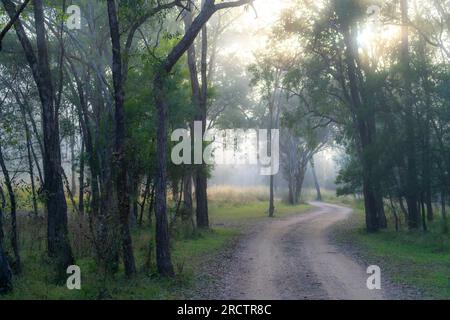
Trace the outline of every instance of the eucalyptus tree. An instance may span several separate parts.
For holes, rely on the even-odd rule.
[[[255,0],[240,0],[217,3],[213,0],[205,0],[205,1],[199,13],[194,19],[191,26],[186,30],[182,38],[162,61],[158,69],[154,78],[153,92],[158,116],[157,121],[157,152],[158,156],[156,164],[156,186],[155,190],[156,204],[156,242],[157,264],[159,273],[165,276],[173,276],[174,272],[170,254],[167,215],[167,205],[166,201],[167,189],[167,114],[168,110],[167,83],[167,79],[170,73],[176,64],[187,51],[210,18],[217,12],[224,9],[243,6],[251,3]]]
[[[4,294],[10,292],[12,289],[12,274],[3,246],[3,239],[0,239],[0,294]],[[0,231],[0,235],[4,232]]]
[[[330,123],[338,124],[348,132],[348,136],[356,147],[362,166],[362,191],[364,195],[367,227],[368,231],[376,231],[385,224],[382,196],[375,173],[377,166],[376,160],[371,156],[376,148],[376,133],[374,105],[373,90],[369,90],[369,82],[361,66],[361,61],[358,56],[357,39],[359,28],[358,21],[366,11],[354,1],[337,2],[328,1],[322,6],[310,3],[301,14],[287,13],[280,25],[285,32],[284,37],[302,41],[302,63],[291,71],[292,79],[298,82],[295,94],[301,98],[308,113],[319,117]]]
[[[35,84],[38,90],[42,109],[43,142],[44,148],[43,158],[44,172],[44,180],[43,191],[45,196],[47,215],[47,234],[48,254],[54,260],[59,280],[64,277],[67,267],[73,264],[74,260],[68,236],[67,219],[67,206],[61,174],[61,155],[59,139],[59,127],[58,96],[54,86],[57,82],[52,75],[50,67],[50,61],[43,3],[41,0],[35,0],[33,4],[33,12],[37,52],[34,51],[29,34],[26,31],[22,19],[18,18],[16,6],[11,0],[2,0],[3,6],[11,20],[15,20],[14,25],[16,33],[32,73]],[[58,84],[62,84],[61,78]]]
[[[335,137],[347,150],[348,158],[339,177],[342,187],[338,192],[351,192],[364,194],[367,230],[375,231],[386,226],[384,199],[393,199],[401,208],[411,229],[426,228],[427,217],[431,221],[433,217],[433,205],[447,180],[445,126],[445,114],[441,108],[448,103],[447,95],[440,89],[447,85],[448,73],[446,49],[445,45],[448,38],[448,10],[439,2],[419,4],[412,1],[389,1],[380,6],[379,22],[372,24],[367,14],[368,3],[350,0],[346,1],[326,1],[321,5],[308,2],[301,12],[287,11],[277,29],[281,39],[298,39],[301,46],[299,53],[302,57],[298,65],[290,72],[293,82],[299,83],[295,94],[301,97],[309,113],[330,121],[336,128]]]
[[[202,27],[200,39],[192,44],[187,51],[187,56],[192,94],[192,103],[196,108],[193,121],[189,124],[192,136],[194,128],[193,122],[198,121],[202,123],[202,134],[213,127],[218,114],[225,109],[228,105],[220,105],[218,110],[215,110],[213,98],[211,92],[215,85],[214,78],[217,67],[217,60],[219,41],[223,33],[232,22],[234,18],[226,11],[223,13],[219,13],[207,24]],[[195,182],[196,212],[197,227],[202,228],[209,228],[208,199],[207,192],[208,166],[203,163],[195,168],[191,167],[185,177],[185,186],[184,199],[185,208],[188,212],[192,210],[192,201],[191,197],[192,189],[191,182],[193,177]],[[190,28],[193,21],[193,17],[196,13],[196,7],[203,7],[204,1],[196,4],[194,1],[189,3],[188,10],[181,9],[181,12],[186,30]]]
[[[322,123],[321,119],[313,116],[308,116],[303,107],[304,105],[299,98],[295,96],[290,98],[287,93],[287,100],[283,106],[281,121],[280,147],[282,171],[285,179],[288,183],[288,201],[291,205],[300,203],[302,189],[305,176],[309,163],[313,169],[313,156],[324,149],[330,138],[330,129],[327,122]],[[320,201],[320,189],[316,184],[318,199]],[[317,180],[315,177],[315,182],[317,185]],[[315,175],[314,168],[312,173]]]
[[[9,199],[9,203],[11,220],[11,247],[14,253],[14,259],[13,270],[16,274],[20,274],[22,271],[22,265],[19,251],[17,223],[17,204],[16,195],[13,186],[13,182],[10,176],[6,163],[4,153],[2,148],[2,144],[0,142],[0,167],[2,171]]]
[[[90,32],[66,30],[68,42],[73,53],[67,56],[67,67],[69,75],[73,80],[70,86],[72,101],[76,105],[90,176],[91,202],[89,208],[94,241],[98,257],[111,272],[117,270],[118,252],[118,245],[122,246],[122,254],[126,274],[130,276],[136,272],[130,229],[130,207],[136,208],[137,186],[140,182],[139,171],[140,162],[130,160],[132,156],[127,152],[132,144],[129,138],[133,136],[133,130],[126,125],[129,121],[125,106],[128,102],[128,97],[131,90],[127,84],[130,70],[135,70],[142,60],[138,57],[152,56],[161,44],[160,36],[164,17],[170,10],[184,1],[138,1],[134,2],[122,1],[109,1],[105,4],[88,2],[83,5],[83,12],[87,13],[84,19]],[[148,75],[154,71],[147,67],[142,70]],[[143,30],[150,30],[149,38],[144,35]],[[152,180],[152,173],[148,170],[148,181]],[[109,35],[111,42],[105,42]],[[133,205],[129,202],[133,199]]]
[[[265,119],[263,120],[269,131],[269,135],[268,139],[269,143],[269,149],[271,149],[272,137],[272,129],[276,129],[279,128],[280,116],[281,112],[282,88],[283,75],[287,72],[288,65],[277,54],[277,52],[267,51],[265,53],[261,53],[257,58],[257,62],[249,66],[249,70],[253,77],[251,81],[251,85],[258,89],[264,108]],[[269,176],[269,210],[268,208],[269,217],[273,217],[275,212],[274,197],[274,175]]]
[[[4,294],[9,292],[13,289],[12,282],[12,272],[9,263],[8,258],[5,251],[4,244],[4,235],[3,222],[4,212],[6,205],[6,199],[1,183],[0,186],[0,294]],[[0,106],[2,108],[4,101],[1,101]]]

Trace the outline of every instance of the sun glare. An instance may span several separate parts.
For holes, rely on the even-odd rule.
[[[371,23],[367,23],[362,29],[359,34],[357,39],[359,48],[359,52],[366,57],[371,60],[381,60],[386,53],[390,51],[392,47],[396,45],[400,39],[401,35],[401,28],[398,26],[390,25],[386,25],[382,26]]]
[[[292,3],[291,0],[273,1],[275,0],[259,0],[254,2],[254,7],[250,8],[235,21],[225,37],[226,45],[224,45],[222,53],[226,55],[233,54],[245,63],[253,60],[254,53],[266,47],[271,29],[281,17],[281,13]]]

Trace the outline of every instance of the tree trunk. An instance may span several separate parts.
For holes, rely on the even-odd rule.
[[[208,208],[207,185],[207,165],[203,162],[197,172],[196,195],[197,227],[205,229],[209,228],[209,215]],[[205,23],[201,30],[202,36],[201,69],[201,78],[202,82],[199,116],[198,120],[202,121],[202,136],[206,133],[207,103],[207,92],[208,88],[207,67],[208,34],[206,25]],[[203,1],[202,6],[205,5]]]
[[[426,43],[422,37],[419,48],[419,53],[424,61],[421,70],[422,81],[425,98],[425,115],[424,134],[423,141],[424,139],[423,162],[423,186],[425,194],[425,199],[427,210],[427,220],[431,222],[434,218],[433,214],[432,197],[432,187],[431,183],[432,175],[432,167],[433,163],[431,147],[431,141],[432,113],[433,105],[431,95],[430,73],[426,61],[427,58],[425,53]]]
[[[21,261],[19,250],[18,241],[17,218],[16,212],[17,208],[16,198],[15,195],[9,173],[6,167],[1,144],[0,147],[0,167],[1,167],[9,197],[10,203],[11,227],[11,246],[13,250],[14,254],[14,262],[13,269],[15,274],[20,274],[22,270]]]
[[[6,201],[2,187],[0,186],[0,295],[10,292],[12,289],[12,273],[6,254],[4,250],[4,242],[3,219],[3,213],[6,206]]]
[[[442,191],[441,194],[441,209],[442,221],[443,225],[442,230],[444,234],[448,234],[449,231],[447,217],[446,208],[446,204],[445,191]]]
[[[296,185],[295,200],[295,204],[299,204],[301,200],[302,193],[302,189],[305,175],[306,171],[306,166],[302,168],[300,168],[300,172],[298,174],[296,178]]]
[[[12,281],[12,274],[6,255],[4,251],[3,244],[0,239],[0,295],[8,293],[13,290]]]
[[[345,51],[345,59],[347,67],[347,75],[349,80],[350,100],[351,109],[355,114],[355,128],[359,134],[359,154],[363,169],[363,190],[365,207],[366,221],[366,228],[368,232],[377,232],[379,229],[378,209],[376,192],[374,182],[372,160],[366,156],[366,151],[371,148],[373,141],[373,137],[370,128],[365,119],[361,94],[358,82],[357,69],[355,58],[356,54],[355,41],[352,36],[348,22],[346,18],[339,16],[343,35],[347,47]]]
[[[290,205],[294,205],[295,204],[294,197],[295,189],[294,185],[293,178],[291,175],[289,178],[288,176],[288,202]]]
[[[192,101],[197,109],[195,121],[202,121],[202,137],[206,130],[207,98],[207,90],[208,86],[206,73],[207,71],[207,31],[206,27],[202,27],[201,66],[201,77],[202,81],[201,86],[199,81],[198,74],[195,45],[193,43],[187,50],[188,65],[190,74],[192,97]],[[207,200],[207,166],[203,163],[197,167],[194,177],[195,181],[196,207],[196,213],[197,227],[206,229],[209,228],[208,205]],[[186,33],[192,26],[192,13],[187,13],[184,18],[185,29]],[[193,125],[191,125],[191,131],[193,131]]]
[[[402,44],[401,49],[402,61],[402,74],[406,90],[405,97],[405,121],[406,133],[407,155],[407,169],[406,198],[408,209],[408,224],[410,229],[418,229],[420,224],[420,214],[418,208],[418,189],[416,163],[415,130],[414,131],[415,121],[413,113],[413,107],[411,83],[410,77],[411,77],[409,46],[409,31],[408,4],[408,0],[401,0],[402,22]]]
[[[130,205],[130,200],[128,180],[127,166],[124,147],[125,143],[125,120],[124,103],[125,95],[124,90],[120,37],[119,23],[117,15],[115,0],[107,0],[111,42],[112,42],[113,62],[112,68],[114,88],[115,108],[115,157],[114,161],[116,170],[115,187],[117,191],[119,210],[119,218],[120,222],[124,265],[126,275],[130,276],[136,273],[136,269],[129,223]]]
[[[274,217],[275,210],[274,201],[274,176],[271,172],[269,179],[269,217]],[[275,99],[274,97],[270,103],[269,101],[269,131],[268,146],[268,150],[272,150],[272,133],[274,118],[273,120],[275,103]],[[295,189],[294,196],[294,202],[296,201],[295,197],[296,195],[296,191]],[[275,97],[276,92],[276,88],[274,94]]]
[[[313,157],[310,161],[310,165],[314,182],[315,187],[316,191],[316,201],[322,201],[322,197],[319,183],[317,177],[315,169],[315,165]]]
[[[270,179],[269,184],[269,217],[274,217],[275,208],[274,203],[274,177],[272,174],[269,179]],[[294,201],[295,203],[295,199],[294,197]],[[295,193],[294,194],[295,196]]]
[[[150,201],[148,211],[149,226],[152,227],[152,217],[154,209],[155,197],[155,184],[153,184],[150,196]]]
[[[27,152],[27,156],[31,187],[32,195],[32,199],[33,211],[36,217],[38,214],[38,205],[37,200],[36,187],[34,173],[34,167],[33,162],[35,161],[41,183],[42,183],[42,176],[38,161],[33,149],[32,142],[32,135],[29,128],[27,120],[27,110],[30,108],[28,103],[26,106],[26,102],[22,102],[18,93],[13,87],[11,89],[16,99],[16,101],[19,106],[22,117],[23,124],[25,132]]]
[[[422,223],[423,231],[427,232],[426,231],[428,230],[427,227],[426,213],[424,200],[422,198],[420,202],[422,218]]]
[[[3,243],[4,239],[3,220],[4,211],[6,207],[6,200],[3,189],[1,183],[0,185],[0,243]]]
[[[57,280],[61,281],[66,278],[66,270],[69,265],[73,265],[74,261],[68,237],[67,220],[67,206],[62,179],[60,171],[61,165],[61,158],[59,140],[59,132],[58,113],[55,109],[55,100],[47,48],[44,13],[42,0],[35,0],[33,5],[35,21],[37,49],[37,58],[20,19],[16,20],[15,25],[16,32],[31,70],[37,86],[42,107],[42,122],[44,141],[43,151],[44,174],[44,193],[48,217],[47,222],[47,232],[48,254],[55,262],[57,274]],[[11,0],[1,0],[10,18],[14,17],[16,12],[14,4]]]
[[[167,141],[167,111],[168,107],[166,101],[167,97],[164,91],[164,78],[159,75],[155,78],[154,85],[154,94],[157,110],[157,119],[158,123],[157,130],[157,157],[156,166],[155,187],[156,207],[155,205],[156,225],[156,256],[158,273],[164,276],[172,277],[175,275],[171,258],[169,242],[169,234],[167,214],[167,157],[166,153]]]
[[[139,226],[142,226],[145,207],[147,201],[148,195],[149,197],[151,181],[150,176],[147,176],[145,187],[144,191],[143,198],[141,205],[138,222]]]
[[[170,52],[157,70],[153,83],[154,96],[157,113],[157,150],[156,173],[156,185],[155,189],[156,197],[156,251],[158,272],[164,276],[174,276],[174,271],[170,256],[166,198],[167,188],[167,130],[167,113],[168,111],[167,98],[165,90],[167,78],[169,74],[175,65],[191,46],[197,36],[202,28],[216,11],[223,9],[240,6],[250,3],[252,0],[236,1],[229,3],[223,3],[215,4],[213,0],[206,0],[200,12],[189,28],[186,31],[184,36]]]
[[[209,228],[208,203],[207,200],[207,180],[206,173],[203,171],[207,169],[202,164],[202,168],[197,172],[196,179],[196,187],[195,191],[196,199],[196,209],[197,227],[200,228],[205,229]]]
[[[186,213],[188,215],[192,218],[193,209],[192,188],[192,177],[191,172],[192,171],[188,170],[185,175],[183,183],[184,183],[183,194],[183,209]]]
[[[398,216],[397,211],[392,200],[392,198],[389,194],[389,199],[392,212],[394,217],[395,223],[395,229],[397,233],[399,230],[399,220]]]
[[[386,229],[388,226],[385,210],[384,205],[384,200],[382,196],[380,195],[379,190],[379,184],[377,183],[375,184],[378,186],[377,190],[378,190],[376,194],[377,198],[377,202],[378,208],[377,206],[378,221],[379,227],[382,229]]]
[[[2,242],[1,244],[0,242],[0,295],[5,294],[11,291],[12,291],[12,273],[7,260],[7,257],[4,251]]]
[[[82,141],[80,153],[80,158],[79,171],[80,169],[79,178],[79,202],[78,200],[79,211],[80,215],[84,216],[84,210],[85,212],[84,203],[84,182],[85,184],[84,178],[85,164],[84,153],[85,145],[84,138],[82,138]]]
[[[61,159],[59,139],[59,117],[54,105],[55,98],[53,88],[46,40],[45,21],[42,0],[34,0],[34,9],[36,28],[36,34],[38,53],[38,63],[40,67],[40,71],[41,83],[39,84],[43,110],[42,114],[42,118],[44,137],[44,189],[48,213],[48,247],[49,255],[56,260],[58,276],[58,280],[64,279],[66,275],[66,268],[74,262],[73,256],[68,237],[67,218],[67,207],[61,173]]]
[[[87,157],[87,162],[89,166],[90,178],[91,199],[88,203],[90,222],[93,217],[98,217],[99,213],[100,199],[100,193],[98,183],[99,170],[98,157],[94,147],[93,138],[89,123],[87,102],[85,96],[83,84],[77,74],[75,67],[69,60],[69,65],[75,80],[76,90],[74,88],[74,96],[78,96],[79,99],[78,112],[79,121],[82,133],[82,150]],[[84,174],[84,170],[81,170],[81,161],[83,161],[83,168],[84,166],[84,157],[80,161],[80,174]],[[84,209],[79,211],[84,213]],[[79,188],[84,187],[82,184]]]
[[[75,193],[77,188],[76,187],[76,170],[75,151],[75,138],[73,133],[70,138],[70,143],[71,163],[71,191]]]
[[[27,156],[29,171],[31,187],[32,195],[32,199],[33,211],[35,216],[38,216],[38,208],[36,190],[35,182],[34,177],[34,172],[33,159],[31,147],[31,136],[28,125],[26,119],[26,115],[24,111],[22,111],[22,115],[23,119],[26,138],[27,152]]]
[[[403,201],[403,197],[401,196],[400,195],[398,199],[400,206],[401,210],[404,216],[405,222],[409,221],[408,220],[408,213]]]

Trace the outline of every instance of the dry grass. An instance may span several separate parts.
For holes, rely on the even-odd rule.
[[[250,203],[255,202],[264,201],[268,201],[269,197],[269,189],[266,187],[247,187],[225,186],[216,186],[208,188],[208,199],[218,205],[241,205]]]

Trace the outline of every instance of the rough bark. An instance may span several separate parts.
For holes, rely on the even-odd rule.
[[[26,118],[26,113],[24,109],[25,105],[24,107],[21,103],[19,103],[21,111],[25,132],[26,139],[27,155],[28,164],[32,196],[32,201],[33,211],[35,216],[38,216],[38,208],[36,190],[35,180],[34,173],[34,169],[32,151],[32,146],[31,135]]]
[[[209,214],[208,209],[207,184],[207,165],[203,162],[197,171],[196,184],[196,205],[197,227],[205,229],[209,228]],[[208,80],[207,73],[208,65],[207,61],[208,51],[208,33],[206,24],[204,24],[201,31],[202,38],[201,53],[201,96],[197,120],[202,121],[202,136],[205,134],[206,130],[208,95],[207,97],[208,85]],[[204,6],[204,0],[202,4]]]
[[[44,13],[42,0],[34,0],[34,12],[36,31],[37,57],[20,19],[16,20],[14,26],[28,63],[30,67],[37,87],[42,108],[43,146],[44,181],[43,188],[48,216],[47,223],[47,243],[49,256],[54,259],[57,273],[57,281],[65,278],[67,266],[73,265],[74,261],[68,237],[67,222],[67,207],[62,179],[60,171],[61,165],[58,114],[55,110],[55,97],[50,69],[46,38]],[[10,18],[14,17],[16,13],[15,4],[10,0],[1,0]]]
[[[5,294],[9,292],[13,289],[12,280],[12,273],[5,253],[3,248],[3,244],[0,240],[0,295]]]
[[[3,244],[0,243],[0,295],[3,294],[10,292],[12,289],[12,273],[5,253],[3,248]]]
[[[108,0],[108,13],[113,56],[113,64],[112,68],[114,88],[115,110],[115,153],[114,166],[117,171],[117,175],[115,179],[119,208],[119,214],[122,242],[123,259],[126,275],[130,276],[136,272],[135,262],[129,223],[130,205],[130,200],[128,180],[127,165],[125,157],[125,119],[124,102],[125,96],[124,89],[120,37],[119,23],[117,15],[116,5],[114,0]]]
[[[156,259],[158,272],[163,276],[173,277],[175,275],[171,258],[170,250],[167,211],[167,158],[166,152],[167,144],[167,98],[164,91],[163,76],[155,79],[154,93],[157,110],[158,127],[157,128],[157,153],[158,155],[156,164],[155,185],[155,197],[156,203],[155,207],[156,223]]]
[[[192,176],[190,171],[187,171],[183,179],[184,186],[183,189],[183,209],[186,214],[192,217],[193,209],[192,188]]]
[[[150,191],[151,180],[150,176],[147,176],[145,187],[143,195],[143,199],[141,204],[140,205],[140,210],[138,222],[139,226],[142,226],[145,207]]]
[[[3,175],[5,184],[8,192],[10,209],[11,221],[11,233],[10,237],[11,247],[14,253],[14,259],[13,270],[15,274],[20,274],[22,271],[21,260],[19,250],[18,240],[17,219],[17,206],[15,194],[13,188],[11,179],[8,170],[7,171],[5,160],[3,154],[2,146],[0,144],[0,166],[2,170]]]
[[[80,174],[79,172],[79,190],[78,205],[78,209],[81,216],[84,216],[85,206],[84,199],[85,185],[84,187],[85,181],[85,160],[84,156],[85,144],[83,136],[82,138],[80,154],[79,167]]]
[[[71,188],[72,192],[75,192],[76,188],[76,170],[75,151],[75,139],[74,135],[71,135],[70,142],[71,163]]]
[[[187,49],[188,66],[190,74],[192,97],[192,101],[196,108],[196,114],[193,120],[202,122],[202,137],[206,129],[207,89],[208,84],[206,75],[207,65],[207,34],[206,27],[202,27],[202,34],[201,59],[201,85],[199,81],[199,76],[197,68],[197,64],[195,44],[194,43]],[[196,203],[196,215],[197,227],[202,228],[209,228],[208,206],[207,199],[207,168],[205,164],[202,164],[197,166],[194,174]],[[184,22],[186,31],[190,29],[192,25],[192,12],[187,12],[184,18]],[[193,132],[193,125],[191,124],[191,132]]]
[[[442,230],[443,234],[448,234],[449,231],[447,214],[446,209],[446,202],[445,191],[442,191],[441,194],[441,209],[442,221],[443,225]]]
[[[357,74],[357,68],[355,58],[355,50],[354,36],[351,32],[348,23],[344,18],[340,16],[340,21],[346,47],[345,52],[345,59],[347,70],[347,74],[349,82],[350,100],[351,109],[355,116],[354,125],[359,135],[359,154],[363,168],[363,189],[366,219],[366,228],[368,232],[375,232],[379,230],[377,197],[373,174],[373,164],[370,159],[367,159],[366,152],[372,145],[373,139],[372,133],[364,118],[363,105]]]
[[[273,98],[271,102],[269,104],[269,126],[268,130],[269,134],[268,141],[268,150],[272,150],[272,132],[274,120],[273,118],[274,116],[275,98]],[[273,217],[275,212],[274,199],[274,176],[272,173],[269,178],[269,207],[268,211],[269,217]],[[294,202],[296,201],[295,197],[296,193],[294,193]],[[275,93],[274,91],[274,95],[275,97]]]
[[[409,29],[408,25],[409,21],[408,14],[408,0],[401,0],[402,24],[402,38],[401,51],[402,75],[406,91],[404,100],[405,114],[406,142],[407,146],[406,159],[407,157],[406,180],[406,198],[408,210],[408,225],[410,229],[417,229],[420,225],[420,213],[418,209],[418,188],[416,163],[415,128],[415,121],[413,112],[413,100],[411,84],[410,54],[409,53]]]
[[[150,201],[148,209],[148,214],[149,226],[152,227],[152,218],[154,210],[155,198],[155,184],[153,184],[152,189],[150,195]]]
[[[166,202],[167,186],[167,116],[168,108],[166,86],[166,79],[175,65],[186,52],[192,44],[204,25],[217,10],[241,6],[253,2],[253,0],[241,0],[216,4],[214,0],[206,0],[204,6],[183,37],[171,51],[163,62],[157,71],[154,80],[154,91],[155,103],[157,111],[157,153],[158,155],[156,163],[156,185],[155,189],[156,201],[155,211],[156,219],[156,246],[157,264],[158,272],[164,276],[173,276],[174,272],[170,254],[167,214],[167,204]]]
[[[322,197],[319,183],[317,177],[315,169],[315,165],[313,157],[310,161],[310,165],[313,178],[316,191],[316,200],[318,201],[322,201]]]
[[[204,172],[206,168],[203,168],[197,172],[196,179],[196,193],[195,191],[196,199],[196,209],[197,227],[200,228],[205,229],[209,228],[208,204],[207,199],[207,174]],[[201,166],[204,167],[204,165]]]
[[[431,94],[430,73],[426,61],[426,56],[425,49],[426,45],[423,39],[422,40],[419,47],[419,53],[424,61],[421,70],[422,82],[425,98],[425,122],[423,126],[423,156],[422,161],[423,183],[423,187],[425,194],[425,200],[427,211],[427,220],[431,222],[434,218],[432,202],[432,186],[431,182],[432,178],[432,165],[433,163],[431,145],[431,139],[432,115],[431,116],[432,104]]]

